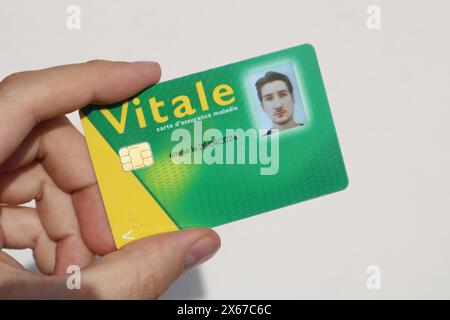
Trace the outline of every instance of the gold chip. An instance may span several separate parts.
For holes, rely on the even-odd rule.
[[[119,154],[123,170],[128,171],[139,169],[150,166],[154,163],[153,157],[150,146],[149,142],[144,142],[133,145],[123,147],[119,150]]]

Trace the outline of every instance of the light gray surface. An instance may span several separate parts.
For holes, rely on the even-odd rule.
[[[350,180],[349,188],[345,191],[216,228],[223,241],[223,247],[215,258],[202,267],[183,276],[166,294],[168,298],[450,298],[450,124],[450,66],[449,21],[450,1],[377,0],[312,1],[193,1],[46,1],[4,1],[0,12],[1,58],[0,78],[12,72],[98,58],[118,60],[156,60],[162,63],[164,80],[308,42],[316,48]],[[66,25],[66,8],[71,3],[81,7],[81,30],[67,30]],[[366,267],[377,264],[381,269],[381,290],[369,290],[366,286]],[[381,30],[368,30],[366,9],[372,3],[381,7]],[[32,265],[30,251],[12,253],[26,265]],[[80,129],[79,118],[73,113],[70,120]]]

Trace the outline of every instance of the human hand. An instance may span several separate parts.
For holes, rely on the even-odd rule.
[[[19,249],[32,248],[36,264],[42,274],[34,273],[25,269],[13,258],[0,250],[0,298],[158,298],[184,270],[204,261],[215,253],[220,245],[220,239],[213,230],[200,228],[162,234],[136,241],[116,250],[84,138],[64,115],[92,103],[103,104],[120,101],[159,81],[161,71],[158,63],[146,62],[125,63],[94,60],[86,63],[55,67],[43,70],[23,72],[6,77],[0,84],[0,248]],[[81,267],[81,290],[69,290],[66,285],[67,269],[71,264]],[[20,205],[35,199],[36,208],[27,208]],[[95,262],[95,255],[102,255],[101,259]]]

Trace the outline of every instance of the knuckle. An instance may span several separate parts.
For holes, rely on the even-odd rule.
[[[1,84],[7,84],[16,82],[23,74],[23,72],[16,72],[8,75],[1,81]]]
[[[158,270],[156,270],[154,265],[149,268],[148,262],[139,266],[139,271],[135,279],[136,281],[135,286],[141,297],[146,297],[152,299],[157,299],[162,295],[163,291],[161,281],[158,275]]]
[[[27,78],[28,72],[24,71],[26,72],[19,72],[13,73],[5,77],[0,83],[0,96],[7,97],[12,97],[17,96],[23,91],[25,84]]]
[[[148,271],[143,273],[142,280],[143,280],[142,293],[144,296],[148,296],[152,299],[157,299],[161,296],[163,292],[162,293],[160,282],[158,277],[155,271],[154,270],[150,270]]]
[[[90,60],[86,62],[86,65],[94,67],[94,68],[99,67],[105,64],[106,61],[101,59],[92,59],[94,60]]]
[[[137,262],[135,264],[136,271],[133,278],[132,283],[133,292],[140,298],[151,299],[157,299],[163,295],[169,284],[167,275],[171,272],[158,263],[155,262],[155,255],[148,255],[142,256],[141,254],[140,259],[132,259]]]

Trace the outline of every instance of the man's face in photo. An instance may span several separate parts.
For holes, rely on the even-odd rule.
[[[281,80],[277,80],[264,84],[261,88],[261,95],[262,99],[261,104],[264,111],[270,118],[273,122],[281,125],[286,123],[293,117],[294,109],[294,99],[287,86],[285,82]]]

